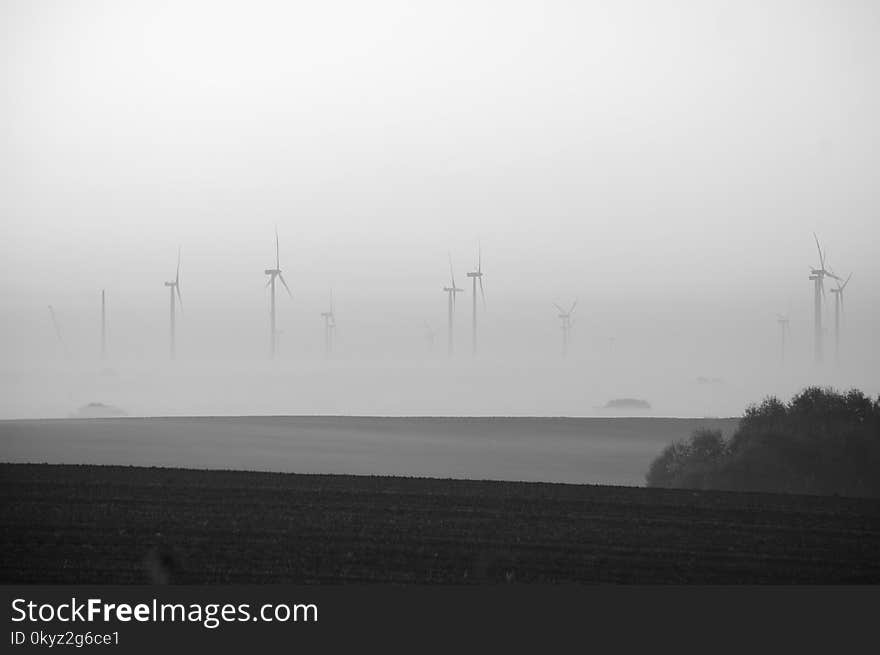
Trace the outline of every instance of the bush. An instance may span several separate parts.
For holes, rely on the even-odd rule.
[[[726,452],[727,446],[720,430],[699,429],[695,431],[690,439],[676,442],[667,446],[658,458],[654,460],[647,475],[648,486],[657,487],[672,487],[681,486],[702,488],[704,478],[719,462]]]
[[[712,488],[719,489],[880,497],[880,398],[873,402],[857,389],[841,394],[833,390],[812,387],[801,391],[787,405],[772,397],[747,408],[736,432],[726,441],[718,431],[698,430],[687,440],[670,444],[653,462],[646,476],[648,487]]]

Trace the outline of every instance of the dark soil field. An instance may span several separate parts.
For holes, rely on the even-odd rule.
[[[880,500],[651,489],[624,487],[355,476],[310,475],[102,466],[4,464],[0,466],[2,557],[0,583],[144,583],[155,581],[190,583],[526,583],[530,582],[635,583],[880,583]]]

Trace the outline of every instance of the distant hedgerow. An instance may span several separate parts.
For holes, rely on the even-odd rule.
[[[833,389],[810,387],[795,395],[787,405],[773,396],[747,408],[737,429],[728,440],[719,431],[698,430],[688,439],[669,444],[652,463],[646,477],[648,487],[668,487],[880,497],[880,396],[874,402],[856,389],[841,394]]]

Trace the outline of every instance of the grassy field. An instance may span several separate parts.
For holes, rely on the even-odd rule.
[[[669,442],[688,436],[699,426],[731,433],[738,425],[738,419],[614,418],[446,418],[294,417],[248,416],[244,417],[142,418],[82,420],[26,420],[0,421],[0,461],[24,463],[127,465],[304,473],[407,476],[594,484],[641,485],[651,462]]]
[[[140,583],[166,579],[184,583],[359,583],[610,582],[619,583],[880,583],[880,501],[874,500],[556,484],[329,475],[311,475],[128,467],[0,464],[2,557],[0,583]]]

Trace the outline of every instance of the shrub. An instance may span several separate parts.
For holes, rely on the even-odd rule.
[[[667,446],[658,458],[652,463],[647,476],[648,486],[665,487],[685,486],[692,487],[702,487],[704,478],[719,462],[726,452],[727,447],[720,430],[699,429],[694,432],[690,439],[676,442]]]

